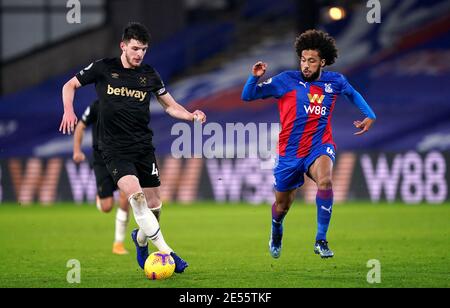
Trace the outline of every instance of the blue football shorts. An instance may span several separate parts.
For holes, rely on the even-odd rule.
[[[312,149],[308,156],[301,158],[296,158],[279,156],[274,171],[274,175],[275,181],[274,186],[276,191],[283,192],[289,191],[301,187],[304,183],[304,176],[308,171],[309,167],[313,164],[316,159],[323,155],[330,157],[334,164],[335,158],[335,147],[331,144],[323,144]]]

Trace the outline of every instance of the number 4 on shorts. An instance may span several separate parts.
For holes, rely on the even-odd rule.
[[[159,176],[159,173],[155,163],[153,163],[153,167],[152,174],[153,175]]]
[[[327,147],[327,150],[326,150],[328,154],[329,154],[334,157],[334,152],[332,148],[331,147]]]

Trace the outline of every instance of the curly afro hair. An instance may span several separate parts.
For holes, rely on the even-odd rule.
[[[295,41],[295,47],[297,55],[301,57],[303,50],[317,50],[320,57],[326,61],[324,65],[332,65],[335,61],[338,55],[337,50],[336,43],[333,37],[331,37],[328,33],[318,30],[312,29],[314,30],[308,30],[298,36]]]

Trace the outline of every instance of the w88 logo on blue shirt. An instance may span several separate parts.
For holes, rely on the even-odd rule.
[[[304,109],[307,114],[323,115],[327,115],[326,114],[327,109],[326,106],[317,106],[311,105],[307,106],[303,105]]]

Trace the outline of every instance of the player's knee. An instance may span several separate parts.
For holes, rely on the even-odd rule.
[[[105,213],[109,213],[112,210],[113,206],[113,199],[111,198],[107,198],[105,199],[101,199],[100,202],[101,211]]]
[[[117,183],[117,185],[122,192],[129,198],[134,194],[141,191],[142,190],[140,186],[139,181],[137,177],[133,175],[127,175],[122,177],[121,177]]]
[[[323,190],[328,190],[332,188],[332,181],[331,177],[327,176],[319,179],[317,183],[318,187],[318,189]]]
[[[278,200],[276,202],[278,210],[283,212],[286,213],[290,210],[289,209],[293,202],[294,201],[290,199],[292,198],[288,198],[284,199]]]

